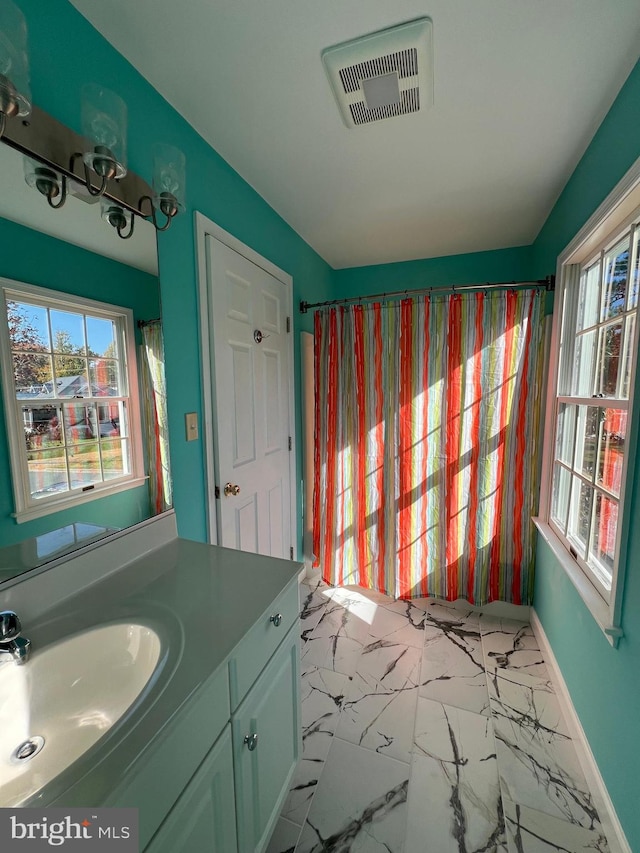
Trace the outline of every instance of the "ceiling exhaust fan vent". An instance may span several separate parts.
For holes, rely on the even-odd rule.
[[[322,52],[322,60],[345,123],[350,128],[390,118],[417,112],[430,106],[433,100],[432,24],[429,18],[423,18],[328,48]]]

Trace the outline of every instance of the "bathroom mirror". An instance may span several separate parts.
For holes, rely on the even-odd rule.
[[[151,224],[138,219],[132,239],[122,240],[100,214],[100,205],[70,195],[60,211],[49,208],[44,197],[26,184],[22,154],[0,143],[0,278],[129,308],[133,311],[137,372],[141,405],[144,467],[145,474],[161,471],[157,479],[120,491],[17,523],[4,400],[0,400],[0,584],[122,529],[138,523],[171,507],[171,488],[165,418],[157,414],[159,396],[164,393],[152,371],[144,370],[145,353],[160,340],[160,297],[155,230]],[[92,350],[87,336],[85,346],[92,396],[107,394],[106,400],[91,407],[77,404],[72,408],[83,413],[73,424],[73,440],[54,433],[55,407],[46,401],[46,380],[39,389],[33,382],[18,391],[19,400],[24,396],[23,425],[29,458],[29,478],[32,497],[46,496],[74,486],[67,472],[66,479],[49,459],[56,454],[52,444],[74,441],[74,451],[83,454],[83,477],[99,477],[94,469],[100,456],[103,481],[110,475],[105,469],[107,442],[121,445],[119,417],[112,415],[108,389],[96,390],[92,377]],[[32,331],[38,320],[23,309],[21,322]],[[65,382],[79,379],[68,375]]]

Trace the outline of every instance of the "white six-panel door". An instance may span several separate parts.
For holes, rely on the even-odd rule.
[[[213,407],[214,411],[214,468],[219,497],[216,501],[217,511],[218,543],[224,546],[289,559],[291,543],[291,521],[289,411],[290,353],[287,324],[287,287],[271,274],[215,238],[207,235],[208,287],[211,307],[212,341],[214,369]]]

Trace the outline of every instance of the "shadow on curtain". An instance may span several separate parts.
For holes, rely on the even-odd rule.
[[[314,555],[326,581],[334,585],[358,584],[398,598],[435,597],[448,600],[463,598],[479,606],[495,600],[527,605],[532,601],[535,536],[531,517],[536,514],[539,462],[539,425],[542,391],[544,329],[544,293],[535,289],[422,297],[393,302],[333,308],[315,313],[315,370]]]

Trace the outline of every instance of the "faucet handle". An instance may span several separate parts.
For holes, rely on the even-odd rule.
[[[0,643],[5,643],[9,641],[14,640],[20,636],[22,628],[20,621],[16,613],[12,611],[2,611],[0,614]]]

